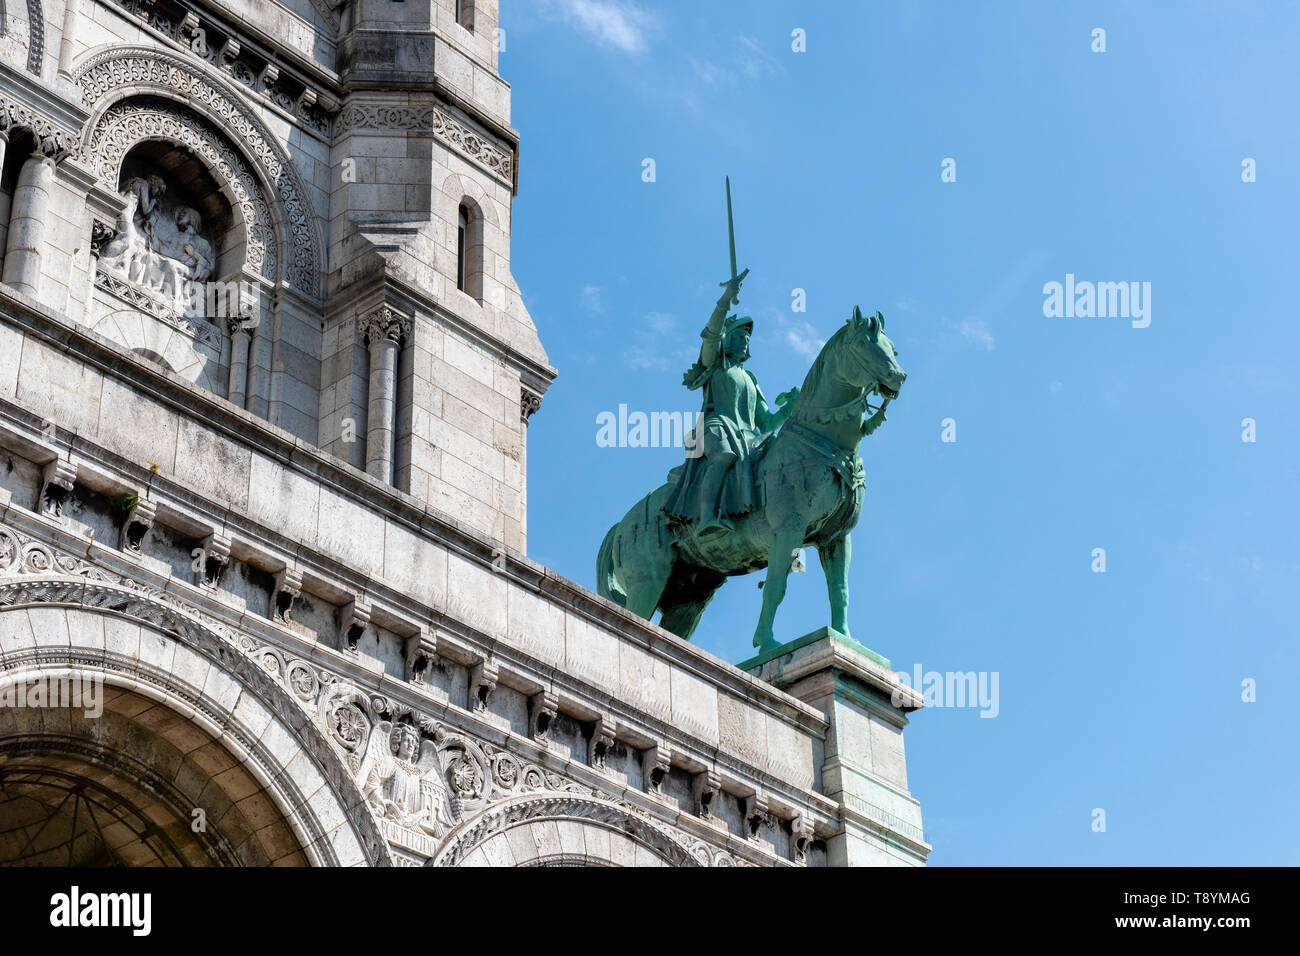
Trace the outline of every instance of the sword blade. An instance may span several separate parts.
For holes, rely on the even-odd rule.
[[[728,222],[729,246],[731,275],[734,279],[738,274],[734,232],[734,226],[729,176],[726,179],[726,193]],[[732,301],[739,301],[737,297]]]

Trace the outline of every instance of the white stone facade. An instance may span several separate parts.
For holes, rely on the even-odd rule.
[[[902,728],[916,695],[894,707],[884,672],[823,640],[747,675],[601,599],[526,558],[526,425],[555,376],[508,267],[518,137],[510,125],[509,88],[496,72],[496,0],[284,0],[46,0],[5,16],[0,56],[0,773],[0,860],[308,865],[667,865],[923,863],[928,852],[903,765]],[[4,707],[4,690],[64,676],[103,684],[103,713],[91,719],[71,706]],[[113,824],[84,832],[50,809],[77,781]]]

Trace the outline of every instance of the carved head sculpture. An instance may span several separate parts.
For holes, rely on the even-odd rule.
[[[729,362],[736,364],[743,364],[750,356],[749,345],[753,330],[753,319],[748,316],[731,315],[726,321],[723,334],[723,350]]]
[[[182,233],[192,233],[197,231],[201,225],[201,220],[197,211],[187,206],[178,206],[175,212],[175,219],[177,227]]]
[[[843,371],[855,386],[866,387],[876,391],[883,397],[891,400],[896,397],[907,376],[897,362],[897,352],[892,342],[884,333],[884,318],[880,312],[864,317],[857,305],[846,325],[845,351],[852,359],[842,365]]]
[[[390,734],[389,741],[391,751],[398,759],[408,763],[415,763],[418,757],[420,748],[420,737],[415,728],[408,724],[398,722],[393,724]]]

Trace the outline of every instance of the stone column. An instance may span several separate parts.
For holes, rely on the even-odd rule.
[[[14,195],[3,270],[3,281],[17,290],[31,296],[37,295],[41,271],[45,223],[48,217],[50,187],[54,176],[55,160],[37,150],[24,164],[20,172]]]
[[[539,395],[525,387],[521,387],[520,467],[519,525],[520,535],[519,551],[525,551],[527,538],[527,433],[532,417],[540,408],[542,399]]]
[[[77,27],[81,17],[81,0],[66,0],[65,13],[63,23],[60,45],[58,71],[59,76],[70,80],[72,76],[72,68],[75,57]]]
[[[247,328],[244,317],[229,319],[228,324],[231,336],[231,356],[228,395],[229,400],[241,409],[246,408],[249,354],[251,337]]]
[[[393,480],[394,438],[398,352],[411,327],[411,320],[384,304],[361,319],[361,327],[370,355],[370,366],[367,417],[366,472],[390,485]]]
[[[839,826],[834,833],[818,834],[825,839],[827,862],[833,866],[924,866],[931,848],[924,838],[919,802],[908,791],[903,742],[907,714],[924,706],[924,696],[899,681],[891,670],[889,661],[852,639],[829,628],[822,628],[737,665],[824,712],[829,723],[821,772],[821,791],[839,805]]]

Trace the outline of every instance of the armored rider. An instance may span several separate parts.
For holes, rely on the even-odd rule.
[[[682,524],[694,524],[697,535],[707,536],[734,529],[733,516],[742,514],[757,505],[751,457],[763,436],[776,430],[784,420],[798,394],[797,388],[779,397],[780,409],[771,410],[753,373],[743,366],[750,356],[749,346],[753,327],[752,317],[728,314],[729,306],[738,302],[739,289],[749,269],[723,283],[724,290],[703,332],[698,361],[684,374],[684,383],[690,390],[703,389],[703,408],[685,466],[663,509]]]

